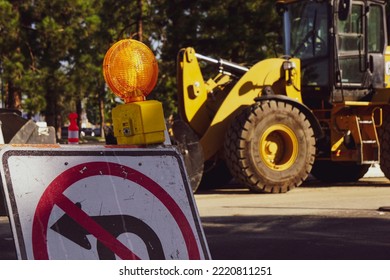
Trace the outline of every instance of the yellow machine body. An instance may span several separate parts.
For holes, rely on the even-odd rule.
[[[232,118],[243,108],[253,104],[255,98],[261,96],[266,88],[268,88],[278,94],[284,95],[298,102],[302,102],[300,91],[300,63],[299,59],[292,59],[288,60],[280,58],[274,58],[261,61],[250,68],[237,82],[233,82],[233,79],[229,73],[220,73],[207,81],[203,81],[203,76],[194,48],[189,48],[182,50],[182,56],[183,56],[179,65],[179,79],[182,85],[182,94],[179,94],[180,107],[185,110],[181,112],[190,126],[200,136],[200,142],[202,145],[205,160],[209,159],[216,154],[223,144],[223,139],[227,128]],[[285,69],[287,64],[292,68]]]
[[[279,58],[266,59],[250,66],[242,65],[220,59],[215,59],[198,53],[191,47],[180,50],[177,61],[178,105],[181,118],[198,137],[205,163],[217,164],[224,161],[233,176],[252,190],[258,192],[285,192],[301,184],[310,173],[319,180],[338,182],[352,182],[361,179],[372,164],[379,164],[386,177],[390,178],[390,145],[387,141],[390,137],[390,49],[387,36],[385,0],[350,1],[340,0],[317,1],[303,0],[277,0],[276,5],[277,12],[283,17],[283,41],[284,55]],[[206,78],[209,69],[202,68],[211,64],[217,65],[217,73]],[[195,141],[191,138],[187,146]]]

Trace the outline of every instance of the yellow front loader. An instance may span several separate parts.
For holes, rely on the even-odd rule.
[[[368,1],[330,0],[326,1],[294,0],[277,1],[276,7],[284,22],[284,45],[285,55],[281,58],[266,59],[251,66],[243,66],[221,59],[215,59],[198,53],[191,47],[180,50],[177,61],[178,101],[181,120],[173,123],[172,130],[176,143],[183,152],[194,192],[210,170],[219,165],[226,166],[229,171],[212,173],[215,179],[224,180],[230,178],[229,173],[237,180],[256,192],[283,193],[300,186],[311,173],[320,180],[332,182],[360,180],[372,164],[379,163],[386,176],[390,178],[390,150],[388,142],[390,130],[389,106],[390,90],[390,55],[387,44],[384,1]],[[215,65],[216,74],[209,79],[205,79],[201,69],[203,64]]]

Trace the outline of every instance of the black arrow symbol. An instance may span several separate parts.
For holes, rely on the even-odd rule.
[[[108,215],[106,216],[101,216],[89,217],[92,219],[116,238],[123,233],[133,233],[139,236],[145,244],[150,258],[152,260],[160,260],[165,258],[161,242],[156,234],[151,227],[141,220],[135,217],[127,215]],[[55,231],[78,245],[90,251],[92,247],[87,237],[90,233],[77,223],[68,215],[65,213],[58,221],[51,226],[51,229]],[[115,253],[110,250],[101,242],[97,239],[97,247],[99,259],[104,260],[115,259]],[[76,204],[81,210],[81,204],[76,202]]]

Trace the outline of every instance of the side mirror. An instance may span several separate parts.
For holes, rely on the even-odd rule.
[[[350,14],[351,8],[351,0],[339,0],[338,7],[338,16],[339,20],[343,21],[347,19],[349,14]]]

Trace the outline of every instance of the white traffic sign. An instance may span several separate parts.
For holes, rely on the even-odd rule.
[[[210,259],[209,251],[182,159],[174,147],[146,148],[114,148],[94,146],[85,146],[75,147],[61,146],[49,148],[6,146],[0,153],[2,161],[1,172],[8,209],[19,259]]]

